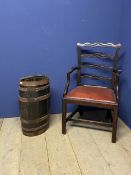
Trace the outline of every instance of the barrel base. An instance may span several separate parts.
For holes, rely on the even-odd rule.
[[[48,125],[41,129],[37,131],[27,131],[22,128],[22,133],[26,136],[32,137],[33,136],[37,136],[45,132],[46,132],[46,131],[49,127],[49,123]]]

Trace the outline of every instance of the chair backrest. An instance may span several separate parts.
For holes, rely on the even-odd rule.
[[[78,71],[77,84],[80,85],[82,80],[87,78],[95,80],[109,81],[111,85],[111,88],[114,88],[114,72],[113,70],[117,69],[117,63],[119,55],[119,51],[121,46],[121,44],[105,43],[77,43],[78,57],[78,67],[80,68]],[[86,69],[84,68],[88,68],[88,70],[95,69],[98,71],[109,72],[110,72],[110,76],[101,76],[100,74],[98,75],[90,73],[93,71],[89,71],[88,73],[82,71]]]

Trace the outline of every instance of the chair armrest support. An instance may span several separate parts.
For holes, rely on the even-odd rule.
[[[67,73],[67,80],[64,91],[63,96],[64,97],[68,92],[68,91],[70,84],[70,80],[71,74],[75,71],[81,69],[78,67],[72,67]]]
[[[123,70],[118,69],[114,69],[113,71],[115,76],[115,85],[114,89],[116,94],[116,99],[118,103],[119,97],[119,83],[120,75],[122,71]]]

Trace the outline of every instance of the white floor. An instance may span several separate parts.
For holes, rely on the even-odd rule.
[[[67,134],[62,136],[61,131],[61,115],[52,115],[51,118],[50,127],[45,133],[35,137],[27,137],[22,134],[21,129],[20,122],[19,118],[1,119],[0,124],[0,175],[131,175],[131,132],[120,120],[118,125],[117,143],[115,144],[111,143],[111,133],[107,132],[89,129],[85,128],[75,127],[68,126]]]

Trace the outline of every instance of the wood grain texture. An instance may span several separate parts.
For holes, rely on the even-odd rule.
[[[111,175],[113,174],[106,162],[104,158],[100,152],[97,146],[93,140],[88,132],[88,129],[86,128],[75,127],[71,127],[68,131],[68,135],[77,159],[83,175]]]
[[[116,144],[111,143],[109,138],[110,138],[111,133],[107,132],[84,128],[67,126],[68,132],[64,137],[61,133],[61,115],[51,115],[50,127],[44,134],[34,137],[27,137],[22,135],[20,123],[19,118],[12,118],[4,119],[0,132],[0,175],[131,175],[131,130],[124,125],[122,121],[119,120],[118,125],[118,140]]]
[[[2,127],[0,133],[0,175],[18,175],[19,167],[20,154],[21,144],[21,134],[20,123],[19,118],[8,118],[4,119]]]
[[[20,168],[19,175],[48,175],[50,174],[49,169],[48,159],[47,154],[46,143],[45,139],[45,135],[44,134],[36,137],[29,137],[22,135],[22,146],[21,153],[20,164]]]
[[[118,141],[119,145],[123,148],[121,149],[125,149],[124,150],[131,158],[131,138],[130,140],[131,136],[131,131],[120,119],[119,124],[118,137],[119,139]]]
[[[76,158],[69,141],[68,138],[68,136],[63,136],[61,133],[61,124],[60,117],[54,116],[52,119],[50,128],[46,134],[46,138],[48,151],[49,161],[50,165],[51,175],[81,175],[81,172],[78,165]]]
[[[90,133],[95,142],[106,161],[112,171],[114,175],[130,175],[131,173],[131,157],[129,153],[130,152],[126,150],[127,148],[127,147],[124,147],[120,144],[122,144],[121,138],[123,140],[119,134],[118,141],[116,144],[112,144],[110,141],[110,133],[106,132],[104,132],[93,130],[89,130]],[[128,136],[128,148],[131,151],[131,149],[129,147],[130,144],[131,146],[131,141],[130,141]],[[118,131],[122,129],[122,125],[120,128],[118,126]],[[125,137],[124,135],[124,139],[125,141]],[[123,145],[125,142],[124,140]],[[125,132],[125,128],[124,131]],[[127,135],[127,131],[126,133]]]

